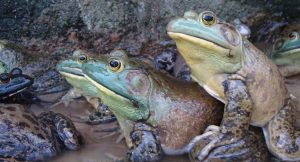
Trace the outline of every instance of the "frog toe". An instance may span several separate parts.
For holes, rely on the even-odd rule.
[[[206,133],[207,132],[216,132],[220,131],[220,127],[215,125],[211,125],[207,127],[204,132]]]
[[[205,161],[207,158],[210,152],[216,147],[217,147],[217,145],[218,139],[215,139],[213,140],[207,145],[203,148],[198,156],[198,160],[201,161]]]

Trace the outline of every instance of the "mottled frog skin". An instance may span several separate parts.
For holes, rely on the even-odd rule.
[[[280,72],[283,76],[287,77],[295,75],[300,74],[300,38],[299,33],[295,32],[291,32],[288,36],[283,38],[276,41],[273,47],[273,51],[271,53],[270,57],[279,68]]]
[[[16,68],[14,68],[10,73],[6,73],[6,72],[0,74],[0,103],[6,102],[7,99],[14,95],[19,93],[23,91],[33,84],[33,79],[30,77],[26,75],[22,74],[22,72],[20,69]]]
[[[179,18],[171,21],[168,25],[167,29],[169,36],[175,40],[179,51],[191,69],[191,77],[196,81],[209,93],[213,96],[226,104],[222,122],[219,130],[213,133],[213,140],[203,148],[199,154],[198,159],[203,160],[215,147],[231,144],[244,137],[250,125],[262,127],[267,145],[270,152],[277,157],[283,160],[289,160],[293,161],[300,160],[300,152],[299,148],[300,144],[300,133],[294,129],[293,120],[293,106],[283,80],[276,65],[263,53],[254,46],[247,40],[243,38],[233,26],[227,23],[219,22],[216,16],[211,12],[207,11],[200,14],[193,12],[186,12],[184,18]]]
[[[222,116],[222,104],[213,98],[195,83],[181,81],[174,78],[165,73],[155,70],[138,59],[128,58],[124,51],[116,50],[109,55],[95,58],[88,61],[82,65],[82,70],[86,78],[92,83],[102,92],[97,94],[116,116],[119,123],[123,131],[128,145],[131,149],[128,155],[131,161],[154,161],[160,159],[162,153],[170,155],[176,155],[190,152],[192,147],[199,138],[207,136],[204,132],[208,125],[213,124],[219,124]],[[220,159],[225,158],[231,159],[232,154],[217,157]],[[237,152],[243,146],[235,146]],[[265,156],[265,152],[257,151]]]
[[[71,150],[78,150],[80,146],[81,140],[80,134],[75,128],[72,122],[67,118],[60,114],[52,112],[45,112],[41,114],[37,117],[31,113],[25,110],[23,106],[16,104],[0,104],[0,128],[1,132],[0,137],[0,155],[1,159],[7,159],[7,161],[14,159],[22,161],[44,161],[49,158],[53,157],[59,154],[62,150],[65,147]]]

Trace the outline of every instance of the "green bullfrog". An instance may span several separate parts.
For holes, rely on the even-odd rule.
[[[38,116],[35,115],[25,110],[24,107],[18,104],[0,104],[0,128],[1,132],[0,137],[0,159],[4,161],[44,161],[48,159],[58,155],[64,147],[70,150],[78,150],[82,142],[81,136],[74,126],[70,119],[67,118],[61,114],[52,112],[51,111],[42,113]]]
[[[84,52],[80,50],[74,51],[72,58],[65,60],[61,62],[57,65],[57,70],[66,78],[67,82],[71,84],[74,88],[69,91],[62,99],[61,101],[67,106],[70,100],[84,96],[89,103],[94,107],[96,111],[95,113],[91,113],[89,117],[87,118],[83,117],[79,117],[81,118],[85,121],[89,123],[94,124],[112,121],[116,120],[112,113],[108,110],[106,106],[101,103],[100,99],[97,98],[97,88],[86,79],[85,79],[81,69],[82,64],[89,60],[89,56],[84,53]]]
[[[286,77],[298,74],[300,74],[300,38],[299,33],[295,32],[291,32],[288,36],[283,38],[276,41],[274,45],[273,50],[270,56],[271,58],[278,67],[282,75]]]
[[[86,79],[95,85],[99,90],[98,96],[109,108],[116,116],[125,137],[127,144],[131,149],[128,154],[128,158],[132,161],[155,161],[160,159],[162,153],[169,155],[178,155],[190,152],[198,138],[205,138],[208,134],[204,132],[208,125],[214,124],[219,125],[223,110],[223,105],[212,97],[194,82],[187,82],[175,79],[166,73],[155,70],[145,63],[138,59],[134,58],[128,58],[126,52],[119,50],[115,50],[108,55],[91,59],[82,65],[82,71]],[[212,155],[211,158],[230,159],[237,154],[243,155],[247,158],[260,158],[267,153],[257,149],[263,149],[264,147],[251,146],[242,144],[242,141],[246,141],[249,139],[242,139],[240,145],[235,145],[236,150],[232,149],[218,148],[224,151],[224,156]],[[219,129],[216,125],[207,129]],[[248,150],[243,153],[239,150]],[[260,152],[257,156],[253,154]],[[250,141],[259,141],[255,139]]]
[[[183,18],[177,18],[168,23],[167,29],[168,35],[175,40],[178,49],[181,54],[191,69],[191,77],[209,93],[214,97],[226,104],[220,130],[214,131],[212,136],[213,140],[199,151],[198,160],[204,160],[213,149],[219,146],[224,146],[231,144],[244,137],[248,131],[249,125],[257,126],[262,128],[269,151],[278,158],[291,161],[300,160],[300,132],[295,130],[293,118],[293,105],[289,94],[277,67],[264,53],[259,50],[246,39],[242,37],[235,27],[230,24],[218,21],[216,15],[212,12],[208,11],[198,14],[192,11],[185,13]]]
[[[6,72],[0,74],[0,103],[5,102],[9,98],[24,91],[26,89],[33,84],[33,79],[30,77],[26,75],[22,74],[22,72],[20,69],[16,68],[14,68],[10,73],[6,73]]]

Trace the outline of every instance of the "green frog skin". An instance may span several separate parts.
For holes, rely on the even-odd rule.
[[[198,14],[192,11],[185,13],[184,17],[175,19],[168,23],[167,29],[168,35],[175,40],[178,49],[181,54],[191,69],[191,77],[209,93],[214,97],[226,104],[222,122],[219,130],[215,131],[212,135],[214,139],[201,150],[198,157],[199,160],[204,160],[211,151],[216,147],[231,144],[245,136],[250,125],[262,127],[267,145],[270,152],[277,157],[283,160],[295,161],[300,160],[299,139],[300,133],[296,131],[293,125],[293,105],[283,79],[276,65],[263,53],[254,46],[247,40],[243,38],[233,26],[227,23],[219,22],[213,12],[208,11]]]
[[[220,120],[219,117],[222,117],[222,105],[211,97],[200,87],[195,83],[187,82],[178,80],[162,72],[153,69],[138,59],[128,58],[124,51],[116,50],[109,55],[92,59],[82,65],[82,70],[86,78],[97,87],[100,92],[98,95],[116,116],[124,135],[128,145],[132,149],[129,153],[129,159],[132,161],[144,161],[159,160],[161,152],[170,155],[189,153],[192,147],[199,137],[206,137],[207,133],[201,135],[210,123],[219,124]],[[224,153],[224,157],[230,159],[234,153],[239,152],[244,145],[235,146],[236,150],[231,152]],[[262,155],[266,152],[262,152],[256,148],[253,144],[254,148],[249,147],[248,150],[253,149]],[[210,157],[217,157],[221,159],[222,156],[213,155]],[[248,157],[253,152],[247,151]],[[225,150],[224,146],[221,150]]]
[[[58,113],[50,112],[45,112],[37,116],[25,110],[23,106],[16,104],[0,104],[0,128],[1,132],[0,137],[0,159],[4,161],[44,161],[48,159],[58,155],[62,150],[65,147],[70,150],[79,150],[81,143],[81,137],[79,133],[76,129],[73,124],[69,119]]]
[[[100,107],[102,106],[101,102],[97,97],[97,88],[87,80],[85,79],[81,69],[82,64],[86,62],[89,58],[83,51],[79,50],[78,50],[73,53],[73,54],[72,58],[65,60],[61,62],[57,65],[57,71],[58,71],[66,78],[67,82],[71,84],[74,88],[69,91],[62,99],[61,101],[65,103],[66,103],[67,106],[69,100],[83,96],[84,96],[89,103],[94,107],[96,111],[102,112],[101,116],[101,120],[99,117],[99,119],[94,121],[90,121],[90,119],[83,119],[93,124],[105,122],[114,121],[115,117],[111,116],[112,114],[107,110],[102,110],[101,108],[105,106]],[[95,118],[97,118],[96,115]]]
[[[274,43],[273,51],[270,57],[273,61],[279,68],[281,74],[285,77],[287,77],[295,75],[300,74],[300,38],[299,33],[295,32],[291,32],[288,37],[285,37],[276,41],[275,45]]]
[[[0,74],[7,72],[8,68],[6,64],[4,62],[0,61]]]
[[[23,91],[33,84],[33,79],[30,77],[26,75],[22,74],[22,72],[20,69],[16,68],[9,73],[1,73],[0,76],[0,102],[3,102],[10,97]]]

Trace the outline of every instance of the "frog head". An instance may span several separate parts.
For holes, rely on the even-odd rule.
[[[16,68],[13,68],[10,73],[4,73],[0,74],[0,100],[5,99],[16,94],[21,92],[33,84],[33,79],[30,77],[26,75],[22,74],[22,72],[20,69]]]
[[[81,69],[83,63],[86,63],[90,58],[85,52],[80,50],[75,50],[72,56],[72,57],[59,63],[57,66],[57,71],[58,71],[66,78],[67,82],[71,84],[72,86],[81,90],[87,95],[94,97],[97,97],[97,88],[92,84],[85,78],[83,73]]]
[[[276,41],[273,47],[273,51],[271,57],[275,64],[280,65],[289,65],[293,64],[296,60],[299,60],[300,56],[300,37],[299,33],[295,32],[293,32],[289,34],[288,37],[283,38]]]
[[[82,64],[86,62],[89,58],[88,57],[83,51],[79,50],[78,50],[74,52],[72,58],[65,60],[61,62],[57,65],[57,70],[64,76],[68,78],[71,78],[76,80],[79,79],[79,80],[84,79],[84,76],[81,69]]]
[[[203,80],[197,82],[204,82],[209,79],[213,76],[222,73],[232,73],[238,71],[241,67],[243,56],[243,42],[241,34],[237,31],[235,27],[227,23],[220,21],[213,12],[207,11],[198,14],[192,11],[189,11],[185,13],[183,18],[177,18],[168,23],[167,30],[168,34],[171,38],[175,40],[178,49],[181,54],[191,69],[192,76],[195,80],[195,78],[200,78]],[[200,74],[201,72],[201,76],[194,76]],[[197,69],[197,72],[194,71]]]
[[[117,50],[110,53],[110,55],[106,56],[99,57],[95,59],[91,59],[82,65],[82,70],[86,78],[97,87],[100,92],[99,96],[104,104],[108,106],[112,112],[118,116],[122,116],[122,118],[133,121],[147,120],[149,116],[148,101],[149,95],[151,88],[151,82],[147,75],[147,71],[143,68],[143,64],[139,64],[138,62],[128,58],[126,52],[119,50]]]

